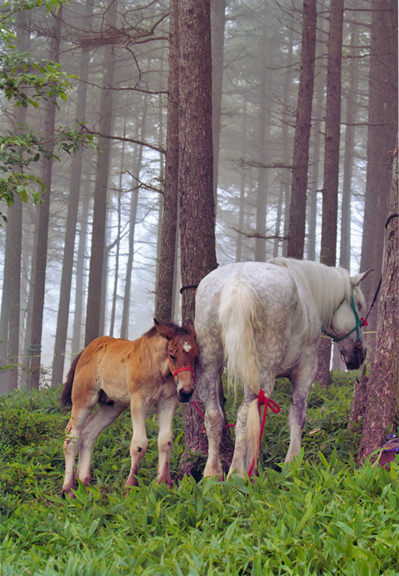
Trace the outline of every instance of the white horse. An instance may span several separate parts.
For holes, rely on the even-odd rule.
[[[358,285],[368,272],[352,277],[342,268],[329,267],[316,262],[277,258],[268,263],[252,262],[229,264],[215,269],[200,282],[196,296],[195,329],[200,352],[196,372],[198,393],[205,406],[205,425],[208,438],[208,457],[204,472],[205,476],[223,477],[219,448],[223,424],[223,414],[219,399],[219,388],[222,371],[226,363],[229,379],[242,381],[244,388],[244,399],[237,413],[235,451],[228,475],[234,471],[241,476],[258,459],[260,424],[258,398],[260,392],[270,398],[277,376],[288,376],[292,384],[292,396],[288,419],[291,439],[285,461],[291,461],[300,451],[302,433],[306,416],[308,394],[317,369],[320,336],[323,330],[336,341],[348,369],[357,369],[365,359],[365,351],[361,330],[365,313],[365,300]]]

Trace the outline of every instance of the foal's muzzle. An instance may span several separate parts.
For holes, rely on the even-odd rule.
[[[179,401],[183,403],[187,403],[191,398],[194,390],[186,391],[182,389],[178,391],[178,397]]]

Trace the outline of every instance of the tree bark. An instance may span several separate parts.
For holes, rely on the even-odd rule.
[[[314,80],[314,73],[316,42],[316,21],[317,17],[316,0],[304,0],[303,7],[302,49],[301,64],[301,69],[299,85],[295,134],[293,158],[292,187],[289,215],[289,235],[287,249],[287,256],[303,259],[304,249],[306,213],[306,200],[308,176],[309,148]]]
[[[362,434],[357,460],[359,464],[376,449],[382,445],[385,435],[393,432],[399,417],[399,352],[399,298],[398,294],[399,276],[399,236],[398,195],[399,191],[398,182],[398,164],[396,155],[395,166],[395,172],[391,189],[391,196],[389,214],[386,225],[385,262],[380,295],[377,328],[375,357],[370,369],[370,374],[367,384],[367,395]]]

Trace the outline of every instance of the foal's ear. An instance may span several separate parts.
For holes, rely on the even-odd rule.
[[[356,287],[359,283],[367,277],[369,273],[373,271],[373,269],[368,269],[368,270],[362,273],[360,273],[350,278],[352,287]]]
[[[187,331],[191,337],[192,336],[195,340],[196,336],[196,333],[194,325],[195,324],[191,321],[190,321],[184,326]]]
[[[169,340],[173,339],[176,334],[176,331],[174,325],[170,323],[166,322],[159,322],[155,317],[154,319],[154,324],[157,330],[160,335],[168,340]]]

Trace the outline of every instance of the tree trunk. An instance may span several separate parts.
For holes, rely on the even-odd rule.
[[[33,282],[33,295],[32,326],[29,351],[31,358],[30,367],[29,388],[39,388],[41,363],[41,348],[45,291],[49,226],[51,189],[53,162],[53,158],[42,158],[42,180],[46,187],[46,191],[42,198],[43,202],[39,207],[38,224],[38,233],[35,251],[35,262]],[[52,15],[54,19],[49,58],[54,62],[59,62],[61,37],[62,15],[62,4],[57,13]],[[48,101],[45,107],[44,132],[46,141],[50,143],[48,149],[52,150],[54,138],[56,107],[54,101]]]
[[[220,140],[221,126],[222,104],[223,63],[224,49],[225,8],[226,4],[225,0],[211,0],[211,15],[212,37],[212,107],[213,129],[213,181],[215,204],[217,206],[217,194]]]
[[[82,148],[73,156],[71,166],[71,176],[68,199],[68,210],[66,227],[65,231],[64,252],[60,288],[60,296],[57,319],[57,323],[52,374],[52,387],[62,382],[64,369],[71,291],[75,242],[81,180],[83,152]],[[76,118],[78,122],[84,122],[86,113],[87,85],[90,50],[84,49],[81,54],[79,69],[80,83],[79,81],[76,109]],[[85,16],[87,20],[93,12],[94,0],[89,0],[85,7]]]
[[[258,136],[258,163],[259,161],[256,207],[256,225],[255,252],[255,260],[262,262],[266,261],[266,226],[268,194],[268,176],[267,169],[263,166],[266,164],[268,154],[267,147],[270,130],[270,112],[268,108],[269,100],[268,96],[270,75],[268,73],[267,66],[265,61],[268,39],[265,24],[258,53],[262,55],[261,59],[260,82]]]
[[[105,253],[105,235],[107,204],[107,196],[111,147],[111,141],[107,138],[102,138],[99,143],[99,151],[97,155],[96,183],[94,193],[93,221],[90,266],[86,319],[85,345],[87,345],[100,334],[103,290],[105,281],[103,277],[103,269]],[[101,92],[100,115],[100,132],[106,135],[111,134],[112,123],[113,97],[112,89],[114,77],[115,66],[114,47],[107,44],[104,49],[104,69],[103,86]],[[117,7],[117,0],[110,3],[106,16],[107,25],[113,29],[116,23]]]
[[[343,171],[343,184],[341,214],[341,231],[340,254],[340,265],[350,271],[351,237],[351,209],[352,187],[352,179],[354,159],[354,147],[356,127],[355,127],[357,103],[356,98],[358,87],[358,64],[356,59],[358,39],[358,30],[356,22],[351,22],[351,41],[349,73],[350,77],[350,84],[348,89],[346,115],[345,140],[345,151]]]
[[[297,110],[293,160],[292,188],[289,212],[289,234],[287,250],[287,256],[303,259],[305,232],[307,183],[308,179],[309,149],[314,79],[314,72],[316,41],[316,21],[317,17],[316,6],[316,0],[304,0],[303,9],[302,51]]]
[[[338,209],[339,158],[340,136],[342,45],[343,16],[343,0],[330,0],[330,22],[328,46],[326,119],[325,132],[324,181],[322,219],[321,262],[330,266],[336,266],[337,223]],[[322,385],[327,386],[330,382],[330,375],[329,371],[331,350],[331,342],[323,337],[319,350],[319,362],[318,373],[316,378]]]
[[[179,0],[179,43],[180,49],[179,70],[179,189],[181,257],[181,274],[183,287],[197,285],[202,278],[217,266],[215,247],[215,214],[212,173],[213,166],[212,151],[211,59],[210,16],[210,0]],[[196,464],[191,455],[192,451],[206,453],[207,449],[207,439],[203,427],[203,421],[191,404],[184,406],[185,431],[187,448],[181,462],[180,474],[195,474]],[[184,323],[194,319],[195,289],[183,290],[182,318]],[[200,400],[194,393],[194,399],[201,408]]]
[[[159,258],[155,309],[155,317],[160,320],[172,320],[173,294],[178,214],[178,177],[179,147],[178,143],[179,135],[178,100],[179,96],[178,59],[179,50],[178,43],[178,0],[170,0],[169,46],[168,102],[166,154],[162,223]]]
[[[182,286],[197,285],[204,276],[217,266],[215,246],[215,212],[212,171],[213,164],[212,149],[211,57],[210,18],[210,0],[179,0],[179,23],[180,47],[179,70],[179,138],[179,189]],[[195,290],[184,290],[183,295],[182,317],[184,322],[194,319]]]
[[[141,188],[137,185],[132,191],[130,203],[129,225],[128,246],[128,257],[126,267],[126,274],[123,303],[121,330],[121,338],[129,338],[129,325],[131,309],[132,276],[134,260],[134,246],[139,193]],[[142,146],[138,146],[135,151],[135,156],[133,164],[133,173],[137,183],[139,183],[142,164],[143,152]],[[147,119],[147,109],[148,99],[144,95],[140,132],[142,140],[146,131]]]
[[[387,216],[392,167],[392,153],[397,135],[398,120],[397,99],[398,82],[397,59],[397,0],[373,0],[372,6],[373,10],[371,33],[369,96],[369,118],[367,152],[367,173],[361,259],[361,270],[373,269],[375,273],[369,275],[362,286],[367,301],[371,302],[380,278],[382,267],[384,232],[384,225]],[[368,318],[371,333],[375,329],[377,316],[376,306]],[[374,347],[375,338],[371,335],[366,339],[369,351]]]
[[[377,328],[375,357],[370,368],[370,374],[367,384],[367,394],[362,435],[357,458],[359,464],[376,449],[382,445],[385,435],[394,431],[399,417],[399,352],[399,299],[398,295],[399,275],[399,255],[398,178],[398,164],[396,155],[395,166],[395,172],[391,189],[391,196],[389,214],[386,225],[385,261],[380,295]]]
[[[83,315],[86,277],[85,272],[86,249],[88,241],[88,225],[90,206],[90,170],[88,166],[86,178],[82,181],[87,185],[83,188],[82,201],[80,223],[79,238],[77,250],[76,265],[76,278],[73,328],[71,344],[71,352],[73,356],[80,352],[83,344],[82,329],[83,325],[82,321]]]

